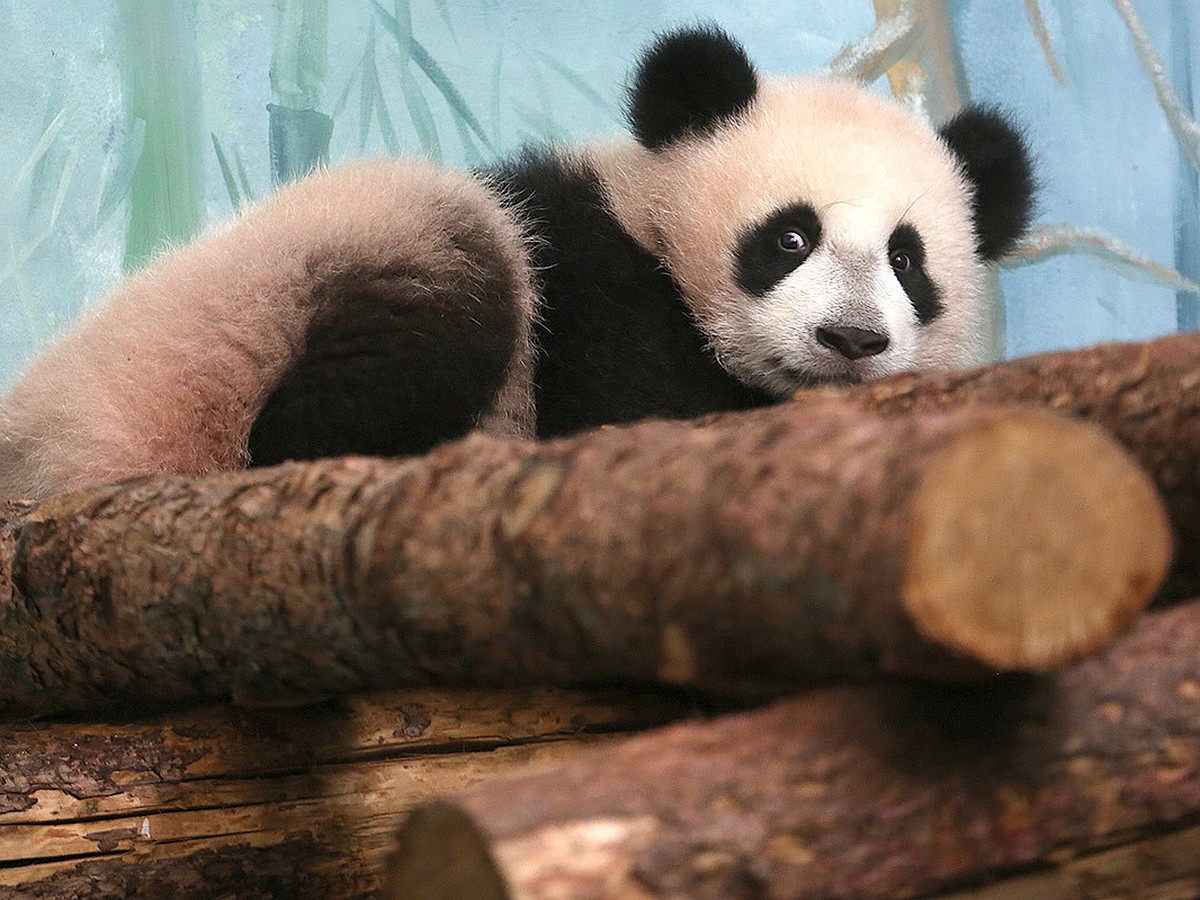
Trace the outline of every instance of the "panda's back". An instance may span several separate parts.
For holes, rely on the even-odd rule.
[[[546,152],[528,152],[484,175],[524,221],[530,240],[530,255],[540,287],[541,307],[535,330],[536,350],[535,389],[538,436],[564,435],[589,427],[650,417],[686,418],[717,410],[743,408],[768,402],[767,396],[743,385],[718,365],[669,272],[656,257],[638,244],[611,212],[600,177],[587,163]]]

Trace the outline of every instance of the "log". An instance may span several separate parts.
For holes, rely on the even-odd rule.
[[[617,691],[580,693],[540,688],[503,691],[411,690],[360,695],[297,708],[204,707],[108,720],[0,723],[0,900],[88,898],[324,897],[356,899],[375,884],[397,822],[413,805],[507,772],[564,759],[576,751],[694,713],[695,705],[679,695]]]
[[[1035,411],[984,409],[898,418],[865,415],[852,403],[779,407],[696,427],[655,421],[542,445],[477,435],[419,458],[398,461],[344,459],[190,479],[166,476],[64,495],[36,506],[9,503],[0,528],[0,711],[7,715],[85,709],[116,702],[175,703],[230,696],[244,702],[436,683],[492,686],[539,682],[567,685],[655,679],[711,691],[786,690],[800,684],[886,672],[963,677],[990,669],[1043,670],[1097,650],[1126,627],[1157,589],[1171,554],[1168,526],[1150,481],[1101,430]]]
[[[761,710],[661,729],[538,771],[505,776],[441,802],[469,817],[515,898],[707,898],[927,896],[976,888],[983,897],[1195,896],[1200,879],[1200,600],[1144,616],[1134,632],[1100,657],[1044,678],[1005,678],[975,684],[891,683],[823,689]],[[438,815],[415,814],[399,830],[400,851],[391,858],[386,883],[407,885],[406,898],[439,897],[436,886],[426,894],[409,873],[450,865],[429,838],[452,822],[443,804]],[[427,848],[419,868],[404,847]]]
[[[796,398],[802,402],[823,403],[833,395],[844,401],[859,403],[873,413],[891,414],[950,409],[970,404],[999,402],[1037,405],[1059,413],[1099,424],[1120,441],[1154,479],[1167,507],[1176,536],[1177,556],[1163,594],[1167,598],[1187,598],[1200,594],[1200,333],[1186,333],[1138,343],[1098,345],[1081,350],[1043,354],[965,371],[906,373],[840,391],[825,389],[801,392]]]

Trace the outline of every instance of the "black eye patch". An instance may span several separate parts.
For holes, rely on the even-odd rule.
[[[806,204],[793,204],[780,209],[747,230],[739,240],[736,253],[735,275],[738,286],[750,295],[762,296],[803,263],[818,245],[821,233],[820,221],[815,211]]]
[[[888,254],[895,276],[912,303],[918,322],[922,325],[927,325],[939,316],[944,310],[937,287],[928,277],[925,270],[925,248],[918,232],[913,226],[905,223],[896,227],[889,238]]]

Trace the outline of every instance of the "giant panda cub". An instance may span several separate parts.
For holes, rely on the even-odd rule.
[[[312,174],[124,282],[30,367],[0,408],[0,495],[38,498],[60,490],[164,471],[192,474],[334,454],[413,454],[476,428],[502,434],[549,436],[652,416],[681,417],[766,404],[809,385],[848,384],[918,367],[954,367],[979,361],[984,269],[1013,246],[1029,220],[1033,180],[1024,142],[1006,120],[992,111],[969,108],[936,133],[890,102],[841,82],[760,76],[739,44],[714,28],[692,28],[664,35],[640,58],[627,99],[632,137],[604,145],[538,150],[474,176],[398,159],[352,164]]]

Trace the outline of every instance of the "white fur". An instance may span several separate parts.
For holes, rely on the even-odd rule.
[[[930,130],[894,105],[846,85],[831,82],[763,79],[759,95],[742,121],[653,153],[632,142],[580,152],[576,159],[598,170],[618,220],[669,267],[721,362],[736,377],[782,396],[810,380],[856,381],[910,368],[955,366],[978,360],[983,266],[977,257],[969,209],[970,191],[951,153]],[[0,407],[0,496],[43,497],[53,492],[159,472],[198,474],[244,466],[249,429],[270,391],[300,355],[322,281],[349,269],[418,265],[435,277],[451,277],[466,264],[444,225],[467,222],[492,236],[518,276],[521,331],[504,387],[477,424],[493,431],[532,433],[531,323],[537,312],[521,227],[483,186],[469,176],[414,162],[380,161],[325,171],[290,187],[120,285],[29,369]],[[763,297],[749,297],[736,284],[733,252],[746,228],[792,201],[809,203],[822,218],[822,239],[813,255]],[[922,327],[888,264],[887,238],[901,220],[913,224],[924,239],[927,273],[941,287],[944,314]],[[814,331],[821,325],[851,325],[887,332],[891,346],[881,354],[852,362],[815,342]]]
[[[629,141],[597,149],[588,156],[604,179],[614,213],[644,247],[662,258],[676,278],[722,365],[742,380],[782,396],[813,380],[858,381],[909,369],[954,367],[982,361],[984,265],[977,255],[970,205],[971,190],[954,156],[932,130],[897,105],[847,84],[828,80],[764,78],[749,112],[735,123],[652,152]],[[743,232],[778,209],[792,203],[808,203],[823,222],[820,243],[811,256],[764,297],[750,297],[735,284],[735,250]],[[923,327],[889,265],[888,238],[901,221],[911,223],[923,238],[928,276],[940,287],[944,313]],[[852,361],[816,342],[817,326],[848,325],[886,332],[891,344],[882,354]]]
[[[244,466],[249,429],[271,390],[301,353],[321,282],[344,270],[400,267],[410,260],[436,277],[452,277],[465,261],[443,223],[472,221],[493,235],[515,271],[528,273],[521,229],[479,182],[465,174],[414,161],[383,160],[357,163],[322,172],[288,186],[228,224],[153,262],[147,270],[120,284],[29,368],[0,407],[0,497],[40,498],[55,492],[161,472],[201,474]],[[513,301],[521,307],[519,343],[500,393],[479,424],[493,431],[533,433],[530,336],[535,300],[530,282]]]

